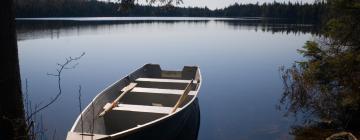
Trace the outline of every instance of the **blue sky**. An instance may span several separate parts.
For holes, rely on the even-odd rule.
[[[200,7],[204,7],[206,6],[211,9],[220,8],[221,8],[225,7],[231,4],[238,3],[254,3],[258,2],[261,3],[268,2],[272,2],[275,0],[183,0],[184,4],[178,5],[182,7],[184,6],[186,7],[190,6],[194,7],[195,6]],[[289,2],[287,1],[296,2],[301,2],[301,1],[305,3],[305,2],[309,3],[313,3],[315,1],[313,0],[276,0],[276,2]],[[144,0],[139,0],[140,3],[144,3],[146,1]]]

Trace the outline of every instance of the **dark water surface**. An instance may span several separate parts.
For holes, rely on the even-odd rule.
[[[289,66],[296,60],[302,59],[296,50],[301,48],[306,41],[313,38],[312,33],[316,32],[310,25],[290,24],[279,22],[267,22],[252,20],[230,20],[218,19],[184,20],[184,18],[167,20],[167,18],[135,20],[131,17],[129,20],[111,21],[94,20],[90,21],[58,20],[17,20],[17,29],[21,71],[23,86],[25,88],[25,79],[28,79],[28,93],[33,104],[45,103],[57,94],[57,82],[55,77],[50,76],[46,73],[56,73],[57,63],[63,63],[66,57],[79,55],[85,51],[85,56],[79,60],[76,68],[64,71],[62,75],[62,94],[55,104],[45,110],[42,114],[44,124],[48,137],[52,136],[55,129],[57,139],[64,139],[79,113],[78,100],[78,86],[82,85],[82,98],[83,106],[87,105],[102,89],[146,63],[160,63],[163,69],[180,69],[185,65],[199,65],[203,76],[203,82],[199,97],[201,120],[198,140],[214,140],[225,139],[230,140],[249,139],[292,139],[288,129],[295,121],[291,118],[284,118],[282,113],[275,109],[282,92],[282,83],[278,70],[281,65]]]

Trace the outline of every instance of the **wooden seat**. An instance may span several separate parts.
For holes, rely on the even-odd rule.
[[[115,111],[126,111],[137,112],[152,113],[163,114],[167,114],[171,113],[172,109],[172,107],[153,106],[140,105],[124,104],[120,104],[116,107],[112,109]]]
[[[168,94],[183,95],[181,94],[185,91],[184,90],[172,89],[167,89],[151,88],[136,87],[132,89],[131,92],[143,93],[147,93],[162,94]],[[196,91],[190,91],[189,95],[195,95]]]
[[[154,82],[169,83],[186,83],[186,84],[191,82],[191,80],[187,80],[173,79],[168,79],[152,78],[139,78],[135,80],[138,82]],[[195,84],[198,82],[194,80],[193,83]]]

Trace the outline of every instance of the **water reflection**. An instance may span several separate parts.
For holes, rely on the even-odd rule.
[[[284,33],[289,34],[310,33],[314,35],[318,33],[318,26],[310,24],[302,24],[292,23],[285,20],[221,20],[223,19],[211,20],[207,19],[201,20],[158,20],[113,20],[115,21],[109,20],[104,21],[94,20],[87,21],[65,20],[27,20],[23,19],[16,22],[17,28],[18,40],[22,40],[42,38],[50,37],[51,39],[58,38],[62,36],[78,35],[95,34],[101,34],[105,31],[109,32],[113,30],[121,30],[121,28],[126,28],[129,26],[134,26],[144,24],[161,24],[171,26],[176,26],[176,24],[201,24],[205,25],[210,22],[214,22],[217,24],[224,24],[237,30],[244,30],[242,29],[251,30],[275,33]]]
[[[319,30],[319,29],[318,25],[310,24],[297,23],[291,22],[284,20],[262,20],[260,21],[256,20],[240,21],[232,20],[234,21],[228,20],[224,20],[222,21],[220,20],[216,22],[222,22],[234,28],[235,29],[240,29],[238,28],[245,29],[258,31],[276,33],[297,34],[312,33],[310,34],[317,35]]]
[[[50,37],[51,39],[58,38],[62,36],[80,35],[93,34],[100,34],[113,31],[114,30],[120,30],[126,28],[130,26],[141,26],[141,24],[151,25],[161,24],[170,26],[174,26],[174,24],[184,24],[182,23],[191,24],[205,24],[209,22],[209,20],[135,20],[113,21],[84,21],[62,20],[18,20],[16,23],[17,28],[18,40],[22,40],[42,38]]]

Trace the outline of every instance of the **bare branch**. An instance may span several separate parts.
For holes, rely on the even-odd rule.
[[[81,85],[79,85],[79,90],[78,91],[79,97],[78,95],[79,109],[80,114],[81,126],[81,133],[83,134],[84,133],[83,120],[82,108],[81,95],[81,89],[82,89]],[[82,140],[83,140],[83,136],[85,135],[80,135],[82,136]]]
[[[56,129],[55,129],[52,136],[52,140],[55,140],[56,138]]]
[[[72,57],[66,58],[66,62],[65,62],[62,64],[57,63],[57,65],[61,68],[57,69],[57,74],[52,74],[50,73],[46,74],[50,76],[55,76],[57,78],[58,86],[58,92],[54,98],[51,98],[51,99],[48,103],[41,107],[35,109],[31,114],[27,116],[26,120],[28,120],[34,115],[46,108],[52,104],[59,98],[62,93],[61,84],[61,75],[64,69],[66,69],[66,66],[72,64],[73,62],[78,60],[82,58],[85,54],[85,52],[83,52],[80,56],[73,58]],[[73,67],[74,69],[76,65],[74,65]]]

